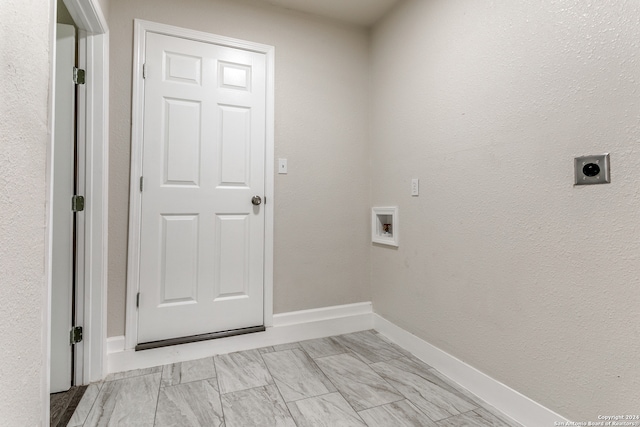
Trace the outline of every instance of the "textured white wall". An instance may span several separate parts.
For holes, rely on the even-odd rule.
[[[0,256],[0,424],[8,426],[33,426],[46,424],[42,418],[47,404],[46,347],[46,330],[43,320],[47,314],[47,287],[45,277],[45,169],[49,139],[48,97],[49,93],[51,1],[25,2],[21,0],[1,0],[0,6]]]
[[[219,0],[110,0],[109,20],[111,43],[111,105],[109,248],[109,293],[108,336],[124,334],[124,326],[129,185],[133,19],[139,18],[272,45],[276,47],[275,156],[288,158],[288,175],[276,175],[274,309],[275,313],[369,300],[368,201],[367,101],[368,77],[368,34],[366,30],[255,2]]]
[[[418,0],[404,2],[374,29],[372,45],[372,204],[400,205],[400,249],[372,248],[373,309],[381,315],[555,411],[577,421],[596,420],[597,415],[640,412],[640,288],[640,149],[640,3],[633,1],[532,0],[515,2],[510,0]],[[611,152],[612,184],[573,188],[573,156]],[[411,177],[421,178],[420,198],[409,197]]]

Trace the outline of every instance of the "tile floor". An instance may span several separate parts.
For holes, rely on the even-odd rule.
[[[108,375],[104,382],[89,385],[68,426],[223,426],[227,427],[308,426],[376,426],[384,427],[407,426],[434,427],[521,427],[473,395],[374,331],[365,331],[355,333],[210,357],[204,359]]]

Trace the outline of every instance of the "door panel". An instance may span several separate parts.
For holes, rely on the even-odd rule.
[[[146,76],[144,83],[143,165],[144,189],[141,200],[141,216],[138,339],[140,343],[263,325],[264,208],[250,204],[254,195],[264,196],[266,109],[266,74],[264,54],[148,32],[146,36]]]
[[[197,301],[197,277],[198,241],[198,215],[162,215],[163,232],[162,239],[162,246],[163,250],[161,267],[162,271],[161,281],[162,293],[161,305],[180,303],[188,303]]]
[[[198,131],[201,126],[201,103],[185,100],[165,99],[164,139],[165,143],[163,155],[165,162],[163,185],[191,185],[195,186],[199,185],[200,165],[200,147],[201,139]]]
[[[248,255],[250,244],[249,215],[216,215],[216,222],[216,256],[217,254],[215,267],[217,272],[215,287],[214,301],[221,301],[225,299],[249,297],[249,285],[248,281],[249,275]]]
[[[220,175],[219,186],[236,186],[238,185],[249,186],[250,160],[251,124],[251,108],[239,107],[220,105],[220,120],[221,134],[219,160]]]

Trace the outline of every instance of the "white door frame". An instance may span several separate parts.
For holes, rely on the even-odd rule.
[[[84,339],[75,346],[75,383],[79,385],[101,380],[106,372],[106,326],[108,191],[108,97],[109,37],[107,23],[97,0],[63,0],[78,28],[78,54],[79,68],[87,70],[86,84],[79,86],[77,102],[78,152],[78,193],[86,197],[85,210],[77,215],[77,249],[76,324],[83,327]],[[47,223],[48,249],[46,260],[49,294],[45,327],[50,330],[51,280],[51,214]],[[53,157],[50,150],[48,161],[47,189],[51,191]],[[50,376],[50,356],[47,352],[46,375]]]
[[[125,350],[135,349],[137,342],[138,311],[136,305],[136,297],[139,285],[140,239],[141,219],[141,195],[138,178],[142,175],[144,95],[142,68],[145,57],[145,33],[151,32],[235,48],[243,49],[265,54],[267,71],[265,161],[265,196],[264,283],[264,327],[273,327],[273,230],[274,208],[274,70],[275,48],[271,46],[153,22],[136,19],[134,33],[133,89],[132,110],[132,141],[130,186],[128,256],[126,312]]]

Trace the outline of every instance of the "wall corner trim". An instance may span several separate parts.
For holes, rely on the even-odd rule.
[[[526,427],[549,426],[558,425],[553,422],[561,422],[568,423],[567,419],[496,380],[482,372],[394,324],[382,317],[374,313],[373,317],[374,329],[392,341],[408,351],[449,378],[504,414]]]

